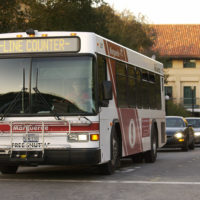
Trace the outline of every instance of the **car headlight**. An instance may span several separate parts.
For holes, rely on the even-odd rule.
[[[85,142],[89,141],[89,134],[85,133],[70,133],[68,136],[68,142]]]
[[[178,139],[183,138],[184,137],[183,133],[179,132],[177,132],[174,136]]]
[[[196,136],[200,136],[200,132],[195,132],[194,135]]]

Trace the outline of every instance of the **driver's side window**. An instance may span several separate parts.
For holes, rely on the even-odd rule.
[[[99,55],[97,56],[98,72],[98,79],[99,95],[98,93],[100,102],[104,101],[103,100],[103,82],[107,80],[107,68],[106,57],[101,55]]]

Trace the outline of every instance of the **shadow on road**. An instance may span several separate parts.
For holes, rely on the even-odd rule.
[[[98,166],[52,166],[48,165],[50,166],[42,166],[30,167],[24,166],[18,168],[17,174],[11,175],[4,174],[0,175],[0,180],[1,178],[12,179],[32,179],[37,180],[35,179],[40,179],[47,180],[45,179],[52,180],[57,180],[76,179],[78,180],[83,179],[87,179],[91,180],[96,179],[94,180],[101,179],[103,178],[101,177],[108,178],[108,180],[111,176],[107,175],[103,175],[99,169]],[[123,159],[121,162],[121,166],[119,170],[122,170],[126,168],[135,168],[133,167],[137,165],[133,163],[131,159]],[[112,177],[117,175],[117,173],[115,173]]]
[[[171,152],[186,152],[184,151],[180,148],[173,148],[167,147],[169,148],[161,148],[157,151],[160,153]],[[200,148],[200,147],[199,143],[198,145],[195,145],[195,148]],[[189,149],[189,151],[190,151],[190,150]],[[192,150],[191,149],[191,151],[192,151]]]

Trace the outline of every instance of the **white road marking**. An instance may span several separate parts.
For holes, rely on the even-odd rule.
[[[138,181],[126,180],[122,181],[118,180],[83,180],[75,180],[71,179],[67,180],[63,180],[51,179],[53,180],[47,179],[0,179],[0,183],[2,181],[7,181],[14,182],[12,181],[19,182],[24,182],[22,181],[29,182],[49,182],[66,183],[101,183],[106,184],[104,183],[115,184],[150,184],[150,185],[152,184],[157,185],[155,184],[162,185],[200,185],[200,182],[180,182],[156,181]]]
[[[135,171],[137,169],[133,169],[129,168],[130,169],[121,170],[122,173],[127,173]]]

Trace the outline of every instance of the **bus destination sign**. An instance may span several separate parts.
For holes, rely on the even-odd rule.
[[[4,54],[23,53],[40,53],[59,52],[78,52],[80,49],[80,42],[79,38],[75,37],[54,37],[52,38],[28,38],[21,39],[23,38],[11,39],[6,39],[0,40],[0,54]]]

